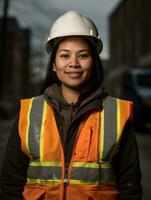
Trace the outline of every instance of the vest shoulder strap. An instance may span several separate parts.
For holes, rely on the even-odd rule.
[[[113,149],[118,149],[114,147],[119,145],[119,143],[120,139],[123,132],[124,127],[129,118],[131,118],[132,112],[132,102],[125,100],[108,96],[108,97],[105,98],[103,104],[103,111],[102,109],[100,120],[101,118],[100,125],[100,151],[100,160],[109,160],[111,156],[111,154],[109,153],[113,152]]]
[[[31,149],[30,151],[29,146],[33,146],[33,145],[29,143],[35,141],[34,134],[30,134],[28,133],[33,132],[36,130],[40,130],[41,123],[42,119],[43,108],[44,104],[44,99],[43,95],[41,95],[39,96],[34,97],[27,99],[22,99],[21,102],[20,114],[19,121],[19,134],[21,138],[21,145],[22,149],[28,156],[32,157],[32,155],[30,155]],[[38,144],[34,149],[36,154],[38,154],[39,150]],[[33,122],[33,118],[35,119],[34,122],[38,122],[36,123],[31,123]],[[36,138],[38,142],[38,137]],[[38,133],[36,134],[38,135]]]

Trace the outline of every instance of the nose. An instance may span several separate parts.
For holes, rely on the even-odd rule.
[[[70,63],[70,65],[68,66],[76,68],[80,67],[80,64],[77,56],[75,55],[74,54],[71,58]]]

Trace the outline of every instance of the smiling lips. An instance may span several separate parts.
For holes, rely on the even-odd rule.
[[[65,74],[66,74],[71,78],[78,78],[84,73],[80,71],[72,71],[70,72],[65,72]]]

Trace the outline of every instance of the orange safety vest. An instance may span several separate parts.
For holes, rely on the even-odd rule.
[[[64,154],[62,144],[53,111],[50,105],[48,105],[43,96],[43,95],[29,99],[23,100],[21,102],[21,107],[19,123],[19,132],[21,140],[21,147],[24,153],[30,157],[30,162],[27,174],[27,182],[24,188],[23,194],[24,200],[36,200],[40,199],[49,200],[116,200],[118,197],[118,191],[114,171],[112,165],[112,157],[118,152],[118,148],[122,133],[126,122],[129,118],[131,114],[131,102],[110,97],[105,98],[103,104],[103,111],[93,111],[85,120],[81,122],[76,139],[74,144],[72,157],[68,167],[68,173],[66,176],[66,167]]]

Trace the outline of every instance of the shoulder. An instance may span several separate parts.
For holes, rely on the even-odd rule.
[[[104,99],[104,103],[105,101],[112,102],[120,102],[129,104],[133,104],[133,102],[129,100],[119,98],[110,96],[106,96]]]
[[[36,111],[40,109],[42,106],[43,108],[44,100],[44,96],[42,95],[38,96],[32,97],[31,98],[21,99],[20,102],[20,117],[23,116],[29,115],[27,114],[30,113],[32,108],[32,110],[34,109]]]
[[[20,108],[22,109],[26,109],[30,107],[35,104],[36,105],[38,105],[43,104],[43,103],[45,99],[44,100],[44,95],[38,95],[40,96],[35,96],[30,98],[22,99],[20,101]]]
[[[35,96],[28,98],[22,99],[20,100],[21,104],[23,103],[24,104],[28,102],[30,102],[34,100],[35,101],[39,101],[44,99],[44,95],[43,94],[41,95]]]
[[[123,99],[110,96],[106,96],[103,101],[104,105],[111,105],[111,106],[115,105],[117,107],[121,107],[122,108],[126,107],[130,109],[132,109],[133,105],[133,102],[132,101]]]
[[[104,99],[103,103],[104,109],[111,113],[111,112],[115,112],[119,115],[117,116],[126,116],[126,118],[128,117],[132,118],[133,110],[133,102],[128,100],[123,99],[110,96],[106,96]]]

